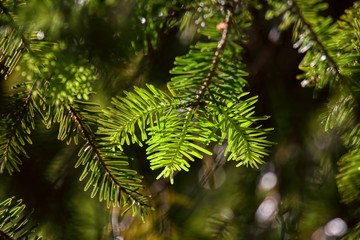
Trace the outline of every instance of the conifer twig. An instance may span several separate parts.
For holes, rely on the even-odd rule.
[[[354,97],[356,96],[351,88],[351,85],[347,78],[342,75],[340,71],[340,67],[338,65],[335,60],[329,53],[322,41],[314,30],[312,25],[306,20],[300,8],[296,2],[296,0],[293,0],[292,3],[294,7],[296,13],[302,21],[303,23],[309,31],[313,39],[319,47],[320,50],[329,62],[331,68],[335,70],[336,74],[339,78],[343,82],[345,86]]]
[[[79,127],[82,134],[83,139],[85,140],[90,147],[101,166],[104,170],[109,176],[112,182],[117,186],[118,186],[121,191],[119,194],[122,192],[138,203],[139,205],[143,206],[144,204],[143,202],[138,200],[136,196],[133,196],[133,193],[122,186],[120,182],[115,178],[106,164],[98,147],[94,140],[95,137],[93,136],[92,132],[89,128],[89,126],[83,122],[82,118],[75,108],[69,104],[67,108],[73,120],[78,126]]]
[[[8,139],[6,143],[4,152],[0,155],[0,159],[4,157],[4,159],[3,163],[0,163],[1,165],[0,169],[0,173],[4,171],[3,170],[5,166],[5,162],[9,161],[8,160],[8,153],[10,150],[12,141],[14,141],[15,140],[16,130],[21,124],[21,122],[24,117],[30,103],[30,99],[31,99],[34,86],[34,83],[33,85],[25,98],[25,100],[23,106],[20,111],[16,119],[13,123],[12,127],[11,127],[8,135]],[[9,172],[10,174],[12,173],[10,172]]]
[[[227,14],[224,22],[220,23],[223,26],[217,30],[222,30],[222,36],[218,44],[217,48],[215,52],[214,57],[211,63],[212,66],[207,74],[206,78],[196,96],[196,102],[193,103],[191,107],[193,108],[198,106],[203,98],[206,91],[206,90],[211,83],[213,77],[217,68],[220,59],[220,55],[223,50],[224,47],[228,36],[230,21],[231,20],[232,12],[229,10],[227,10]]]

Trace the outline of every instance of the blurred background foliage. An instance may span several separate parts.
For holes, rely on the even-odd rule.
[[[190,172],[177,174],[175,184],[171,186],[166,179],[155,181],[156,174],[151,171],[143,149],[135,145],[126,147],[125,153],[134,158],[130,165],[144,176],[144,184],[152,196],[151,203],[155,209],[144,224],[140,218],[129,215],[119,216],[119,209],[113,207],[108,209],[106,205],[90,198],[88,193],[83,191],[85,183],[78,181],[81,171],[73,168],[79,147],[73,144],[69,146],[57,140],[57,131],[53,128],[47,129],[36,118],[36,130],[32,134],[33,144],[25,147],[30,159],[24,159],[20,172],[15,172],[10,178],[7,173],[0,174],[0,200],[14,195],[24,200],[28,208],[33,208],[32,222],[39,223],[38,233],[46,239],[157,239],[336,239],[344,235],[348,228],[354,228],[356,214],[351,206],[342,203],[336,184],[337,162],[346,151],[338,132],[334,130],[325,132],[320,124],[319,115],[325,107],[326,93],[322,92],[314,97],[312,88],[302,88],[296,76],[301,73],[298,66],[304,55],[293,48],[291,30],[278,32],[279,19],[265,20],[265,14],[269,7],[262,1],[262,8],[248,5],[253,17],[253,24],[247,33],[248,39],[244,45],[246,52],[244,59],[250,74],[247,78],[252,95],[259,95],[256,114],[272,116],[263,125],[276,128],[270,139],[277,143],[272,149],[270,155],[259,169],[245,168],[235,168],[234,162],[223,166],[222,147],[212,146],[215,155],[194,163]],[[174,57],[188,53],[189,47],[199,39],[196,28],[200,24],[186,13],[186,9],[195,7],[198,1],[174,0],[127,1],[105,0],[101,1],[75,0],[30,0],[25,8],[17,7],[16,21],[24,35],[37,33],[34,37],[46,41],[57,41],[57,46],[50,46],[52,56],[57,63],[63,64],[63,78],[58,80],[66,88],[74,76],[81,79],[82,73],[86,76],[87,87],[79,98],[88,98],[88,93],[94,90],[97,94],[89,96],[103,107],[108,106],[112,97],[122,95],[124,90],[132,90],[132,86],[143,86],[148,82],[164,90],[171,77],[168,71],[173,67]],[[349,0],[330,0],[326,14],[338,19],[354,2]],[[5,81],[1,80],[1,96],[8,95],[14,82],[22,81],[19,69]],[[35,60],[24,55],[24,64],[30,68]],[[52,62],[44,63],[51,73]],[[215,172],[211,172],[214,162],[218,162]],[[50,90],[49,94],[59,93],[58,89]],[[12,3],[22,5],[21,0]],[[65,53],[57,49],[66,49]]]

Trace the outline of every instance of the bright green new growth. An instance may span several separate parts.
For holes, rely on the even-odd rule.
[[[166,115],[169,110],[180,105],[180,101],[172,98],[162,91],[151,85],[147,85],[150,91],[136,87],[134,92],[125,92],[126,97],[120,97],[114,98],[112,102],[115,107],[104,111],[105,117],[102,121],[102,125],[107,126],[103,128],[100,128],[100,132],[110,136],[102,138],[105,140],[114,143],[121,151],[124,144],[136,143],[143,147],[142,142],[148,138],[146,128],[147,125],[153,127],[159,121],[161,116]],[[137,127],[140,129],[141,133],[139,138],[135,132]],[[153,120],[153,116],[158,117]]]
[[[204,154],[212,155],[210,151],[206,149],[210,142],[227,143],[225,154],[228,160],[234,160],[239,162],[237,166],[243,165],[255,167],[263,162],[262,158],[267,155],[267,148],[272,143],[266,140],[266,132],[272,129],[262,129],[256,125],[257,121],[267,119],[253,117],[253,105],[257,98],[242,99],[245,95],[243,89],[246,82],[242,77],[247,75],[239,62],[229,62],[233,55],[241,51],[240,46],[233,42],[239,38],[231,33],[232,25],[238,19],[232,16],[236,5],[224,12],[214,13],[212,17],[206,20],[206,27],[200,32],[213,41],[205,43],[198,43],[187,55],[176,58],[175,63],[176,67],[170,72],[177,75],[167,84],[172,97],[148,84],[150,92],[144,89],[135,88],[135,93],[125,93],[126,97],[113,99],[113,106],[105,111],[105,119],[99,133],[106,135],[105,139],[116,145],[121,149],[123,144],[137,143],[142,147],[142,142],[146,141],[148,158],[152,170],[163,169],[157,177],[169,177],[172,184],[175,171],[183,170],[188,171],[190,166],[189,161],[193,161],[197,158],[202,158]],[[241,14],[241,22],[248,20]],[[140,133],[138,137],[135,129],[139,129]],[[224,27],[220,29],[219,24],[220,22]]]
[[[0,172],[19,170],[22,155],[27,156],[24,147],[25,142],[31,143],[30,133],[35,127],[35,117],[38,115],[48,129],[54,123],[59,125],[58,139],[69,144],[74,140],[75,145],[82,141],[83,145],[78,154],[78,159],[74,166],[84,168],[80,180],[87,180],[85,190],[92,189],[91,197],[98,196],[100,201],[105,200],[108,206],[120,206],[124,215],[130,208],[135,216],[139,211],[143,219],[150,208],[149,197],[144,193],[140,175],[128,167],[129,158],[122,154],[123,145],[136,143],[142,146],[147,145],[146,153],[152,170],[160,170],[158,177],[170,178],[172,184],[176,172],[182,170],[189,171],[191,161],[202,158],[204,154],[211,155],[210,143],[226,144],[224,156],[229,160],[237,161],[237,166],[242,165],[256,167],[262,163],[272,143],[266,140],[268,129],[262,128],[257,122],[267,117],[254,117],[254,107],[257,97],[245,97],[249,94],[242,89],[248,84],[244,78],[247,74],[240,55],[242,50],[239,44],[244,38],[243,31],[251,24],[251,18],[247,7],[236,2],[224,4],[210,1],[205,8],[203,4],[192,6],[188,9],[182,9],[179,14],[185,13],[182,26],[192,19],[203,22],[199,31],[205,40],[199,42],[192,47],[187,55],[175,58],[175,66],[171,72],[174,76],[168,84],[167,92],[148,84],[146,89],[135,87],[134,92],[125,92],[125,96],[113,98],[111,108],[101,111],[99,106],[87,101],[92,90],[90,85],[95,77],[94,67],[87,61],[87,57],[77,53],[76,49],[69,49],[61,42],[44,41],[46,34],[38,29],[32,29],[28,32],[19,31],[18,20],[12,17],[17,15],[9,11],[18,7],[6,1],[0,6],[2,11],[9,14],[1,15],[10,32],[5,32],[2,36],[1,46],[2,60],[9,58],[1,74],[5,78],[10,78],[15,66],[23,83],[19,92],[9,97],[9,114],[2,118],[0,141]],[[146,44],[132,43],[135,50],[143,45],[145,53],[156,44],[157,34],[152,33],[155,39]],[[162,27],[166,21],[178,21],[179,16],[168,15],[159,23]],[[152,31],[159,28],[148,25],[147,30]]]

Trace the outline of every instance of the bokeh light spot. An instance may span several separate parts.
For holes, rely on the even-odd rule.
[[[278,204],[278,200],[274,197],[267,197],[260,205],[257,210],[255,214],[255,216],[256,220],[260,223],[264,223],[272,220],[274,216],[277,209]]]
[[[264,189],[265,190],[270,190],[274,188],[277,183],[277,175],[275,173],[271,172],[266,172],[261,178],[259,184],[260,188]]]
[[[37,33],[37,39],[39,40],[43,40],[45,36],[44,32],[40,31],[38,32]]]
[[[325,233],[327,236],[331,236],[340,237],[344,235],[347,231],[347,225],[345,221],[340,218],[335,218],[327,223],[325,227]]]

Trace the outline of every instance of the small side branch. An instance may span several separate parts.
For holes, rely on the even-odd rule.
[[[219,42],[212,61],[210,70],[207,74],[206,78],[196,96],[196,102],[193,103],[191,107],[194,108],[198,106],[203,98],[207,88],[211,83],[214,76],[220,59],[220,55],[223,50],[224,47],[228,37],[230,21],[231,21],[232,13],[230,10],[227,10],[227,14],[224,22],[220,23],[222,28],[218,28],[223,31],[222,36]]]
[[[7,156],[10,150],[12,142],[16,139],[16,130],[20,125],[21,127],[21,122],[25,116],[26,113],[29,106],[33,91],[34,84],[32,87],[25,98],[24,103],[20,111],[17,115],[17,117],[9,131],[7,135],[8,137],[8,139],[6,143],[4,152],[0,155],[0,158],[4,158],[4,162],[8,161],[8,156]],[[1,164],[0,172],[4,171],[3,170],[3,164]]]
[[[339,67],[333,58],[329,53],[321,40],[317,34],[314,30],[310,23],[308,23],[296,2],[297,1],[293,1],[293,5],[296,13],[303,22],[306,27],[309,31],[313,39],[317,44],[319,47],[321,52],[325,55],[329,62],[331,66],[336,72],[339,76],[340,74]]]
[[[325,56],[329,63],[331,68],[334,69],[336,74],[339,79],[343,84],[348,91],[356,100],[358,102],[360,101],[359,97],[357,95],[351,87],[351,83],[349,80],[349,78],[341,74],[340,68],[336,61],[335,60],[330,54],[326,47],[321,40],[311,24],[307,21],[296,1],[294,0],[293,5],[295,12],[303,22],[303,23],[309,31],[311,36],[316,43],[319,47],[319,49],[323,54]]]
[[[129,196],[135,201],[139,203],[139,205],[143,205],[142,201],[138,201],[136,197],[137,196],[133,196],[133,193],[122,186],[112,173],[106,164],[98,147],[94,140],[95,136],[94,137],[90,128],[82,119],[82,117],[73,106],[69,105],[68,104],[67,109],[71,115],[71,117],[78,127],[81,132],[83,138],[87,143],[93,152],[97,160],[106,173],[108,174],[112,182],[117,186],[118,186],[121,191],[122,192]]]

